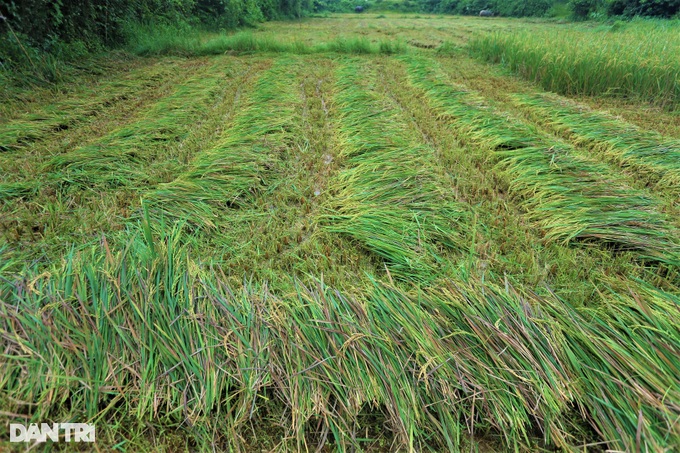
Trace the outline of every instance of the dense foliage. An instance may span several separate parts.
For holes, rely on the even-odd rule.
[[[209,26],[224,28],[251,25],[266,20],[287,17],[300,17],[310,6],[309,0],[137,0],[133,1],[117,0],[96,1],[92,0],[32,0],[14,1],[0,0],[0,13],[7,18],[6,23],[0,26],[0,36],[6,37],[11,34],[10,28],[31,45],[49,51],[60,42],[82,42],[89,48],[120,43],[124,40],[127,28],[132,24],[154,22],[202,24]]]
[[[88,54],[109,47],[124,45],[140,47],[139,43],[157,40],[160,36],[189,37],[196,28],[225,29],[254,25],[265,20],[300,17],[312,8],[310,0],[102,0],[28,0],[16,1],[0,0],[0,85],[65,81],[69,62],[79,61]]]
[[[556,11],[566,10],[567,4],[561,0],[353,0],[313,0],[313,11],[346,12],[354,11],[356,6],[362,6],[364,10],[385,11],[441,13],[447,14],[478,15],[481,10],[491,10],[496,16],[513,17],[542,16],[554,15]],[[572,16],[577,19],[594,18],[610,16],[622,16],[626,17],[641,16],[649,16],[670,18],[680,13],[680,0],[570,0],[568,6]]]
[[[481,10],[488,9],[492,10],[495,14],[503,16],[519,17],[528,16],[543,16],[552,6],[555,2],[552,0],[423,0],[422,3],[429,11],[438,12],[460,14],[478,14]]]
[[[577,19],[583,19],[594,18],[602,16],[619,16],[626,17],[643,16],[669,18],[680,14],[680,0],[571,0],[570,5],[573,17]]]
[[[491,9],[496,15],[517,17],[528,16],[544,16],[556,0],[355,0],[314,0],[314,9],[318,11],[343,12],[353,11],[356,6],[361,6],[365,9],[379,11],[420,12],[471,15],[477,15],[482,9]]]

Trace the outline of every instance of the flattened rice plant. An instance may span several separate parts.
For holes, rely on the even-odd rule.
[[[246,205],[253,193],[267,185],[266,176],[277,160],[279,151],[287,146],[294,136],[293,132],[296,127],[295,105],[300,102],[296,85],[298,65],[295,58],[279,58],[272,67],[259,77],[254,88],[221,139],[211,148],[202,152],[196,157],[189,170],[170,183],[162,185],[145,196],[144,202],[151,210],[152,216],[178,220],[187,220],[193,225],[215,227],[215,222],[225,207]]]
[[[546,310],[563,328],[565,341],[563,345],[567,366],[571,368],[581,396],[577,400],[590,422],[610,447],[625,451],[674,451],[680,448],[680,388],[677,381],[680,374],[680,326],[677,321],[680,310],[680,288],[675,288],[673,293],[660,290],[647,284],[633,281],[611,281],[618,289],[607,288],[604,281],[601,303],[595,308],[575,310],[568,303],[547,301]]]
[[[36,111],[22,115],[0,125],[0,152],[5,151],[15,150],[32,143],[41,141],[59,131],[66,130],[99,114],[102,108],[112,105],[122,100],[138,95],[140,90],[152,88],[170,80],[178,80],[173,76],[172,71],[177,72],[178,67],[165,63],[132,71],[125,79],[118,79],[78,92],[66,100],[48,105]]]
[[[447,82],[444,74],[433,60],[411,57],[405,58],[411,83],[425,91],[433,107],[450,122],[450,128],[467,140],[492,151],[499,169],[505,174],[511,191],[520,196],[528,215],[545,230],[547,239],[569,242],[575,239],[594,241],[602,244],[611,243],[622,249],[637,250],[642,258],[680,265],[680,236],[668,217],[661,212],[661,203],[641,192],[617,182],[605,166],[577,157],[570,146],[552,141],[526,125],[490,109],[481,98],[465,88]]]
[[[666,138],[657,133],[642,130],[622,121],[551,96],[543,95],[516,95],[514,99],[517,104],[527,110],[532,119],[547,126],[556,132],[569,139],[577,145],[582,145],[602,154],[608,160],[624,168],[632,168],[637,176],[655,186],[655,190],[666,191],[673,195],[677,201],[680,196],[680,140]]]
[[[391,273],[401,279],[423,281],[433,279],[438,268],[446,265],[438,255],[440,246],[463,251],[465,247],[458,232],[461,222],[465,222],[465,206],[453,199],[452,192],[437,174],[433,150],[417,142],[406,133],[403,121],[394,107],[378,96],[369,86],[376,76],[362,60],[349,60],[338,70],[337,101],[340,116],[339,125],[344,168],[331,184],[336,194],[329,206],[331,212],[321,219],[327,230],[347,235],[360,242],[369,250],[385,260]]]
[[[111,250],[106,244],[66,256],[64,265],[31,280],[30,288],[15,278],[0,281],[0,342],[6,354],[0,368],[0,395],[12,395],[10,407],[23,400],[38,402],[29,408],[31,420],[46,420],[54,413],[96,421],[112,417],[129,417],[140,420],[163,420],[165,424],[188,426],[195,439],[238,446],[247,423],[269,404],[282,404],[287,415],[280,420],[285,433],[301,445],[306,431],[321,421],[341,448],[357,447],[356,425],[359,412],[366,405],[386,415],[401,447],[420,450],[427,445],[459,451],[464,431],[480,423],[500,431],[511,448],[526,444],[532,424],[539,423],[547,439],[562,445],[564,435],[559,415],[573,395],[556,344],[561,341],[558,328],[542,316],[537,301],[489,284],[461,280],[431,292],[409,292],[377,283],[365,298],[353,299],[320,283],[315,287],[298,286],[293,294],[272,294],[265,285],[247,284],[240,288],[226,288],[219,270],[201,270],[186,254],[180,229],[166,235],[136,232],[122,251]]]
[[[166,161],[163,153],[165,146],[183,140],[194,125],[205,113],[220,91],[221,85],[227,77],[228,69],[225,65],[225,60],[220,59],[194,77],[187,80],[171,95],[157,102],[133,123],[110,133],[96,142],[52,158],[46,168],[61,185],[75,185],[88,188],[96,185],[114,187],[124,186],[139,187],[149,184],[147,167],[157,160]]]

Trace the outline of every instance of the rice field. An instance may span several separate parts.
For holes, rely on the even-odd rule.
[[[680,450],[680,228],[679,183],[680,123],[672,110],[650,109],[646,99],[611,100],[551,93],[469,55],[479,37],[513,32],[539,35],[560,26],[568,33],[583,33],[580,25],[498,19],[362,14],[264,24],[260,29],[225,35],[167,36],[139,43],[129,69],[116,68],[97,82],[88,77],[57,92],[29,91],[0,108],[0,374],[0,450],[68,450],[69,444],[9,444],[9,423],[89,422],[98,430],[94,451],[633,451],[658,452]]]

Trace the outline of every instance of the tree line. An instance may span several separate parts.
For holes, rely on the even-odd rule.
[[[244,26],[251,26],[263,21],[286,18],[299,18],[313,12],[336,11],[352,12],[357,5],[369,10],[389,10],[446,14],[478,14],[483,9],[491,9],[497,15],[510,17],[545,16],[557,5],[565,5],[565,0],[0,0],[0,70],[36,52],[62,56],[85,54],[90,51],[122,44],[137,24],[163,23],[172,25],[183,24],[215,29],[228,29]],[[613,16],[639,16],[672,17],[680,14],[680,0],[567,0],[572,17],[578,19]]]
[[[680,0],[314,0],[313,7],[315,11],[348,12],[354,10],[355,6],[360,6],[369,11],[393,10],[403,12],[422,12],[444,14],[477,15],[483,9],[491,10],[498,15],[508,17],[520,17],[531,16],[538,17],[555,14],[559,11],[564,11],[574,19],[580,19],[610,17],[628,17],[639,16],[669,18],[680,15]]]
[[[185,23],[213,28],[231,28],[250,25],[267,20],[302,16],[311,9],[311,0],[99,0],[0,0],[0,15],[4,17],[0,26],[0,38],[14,34],[29,45],[48,51],[59,43],[79,42],[89,47],[117,45],[124,42],[127,29],[139,23],[162,22],[174,24]]]

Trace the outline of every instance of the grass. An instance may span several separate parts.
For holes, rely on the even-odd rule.
[[[340,36],[328,41],[316,41],[312,43],[297,39],[283,38],[279,35],[264,32],[240,31],[233,34],[211,34],[206,39],[206,33],[199,30],[178,30],[171,27],[158,26],[152,28],[140,27],[131,39],[128,48],[131,52],[140,55],[171,55],[194,56],[219,55],[226,53],[270,53],[313,54],[331,52],[343,54],[387,54],[402,53],[406,51],[406,45],[399,40],[390,40],[384,39],[372,40],[359,36]]]
[[[469,49],[472,54],[486,61],[505,65],[512,71],[541,85],[544,89],[568,95],[613,96],[641,99],[673,109],[680,103],[680,64],[675,56],[680,52],[680,44],[677,21],[637,21],[617,31],[607,31],[571,28],[567,29],[540,29],[515,33],[498,32],[479,36],[470,41]]]

